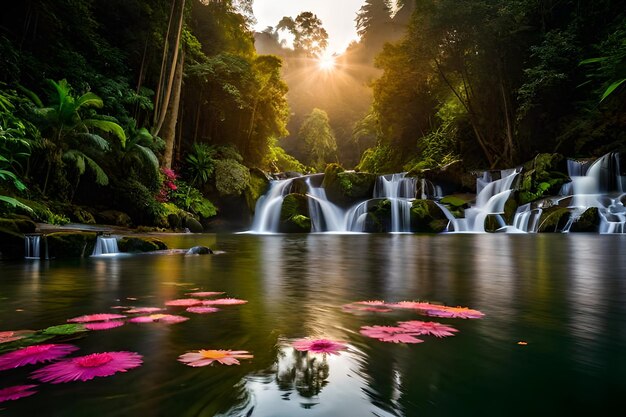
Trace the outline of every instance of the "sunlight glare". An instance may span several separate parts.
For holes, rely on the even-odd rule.
[[[319,58],[318,63],[319,68],[325,71],[332,71],[335,67],[336,66],[335,57],[331,55],[326,55]]]

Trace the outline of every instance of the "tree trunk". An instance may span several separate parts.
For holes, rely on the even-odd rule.
[[[175,10],[176,0],[172,0],[172,5],[168,21],[168,25],[164,40],[161,67],[155,95],[154,111],[153,122],[153,126],[155,126],[159,120],[162,104],[162,90],[165,78],[165,75],[167,67],[167,59],[169,52],[169,40],[174,12]]]
[[[165,142],[165,147],[162,166],[166,168],[171,168],[172,164],[173,154],[176,135],[176,127],[178,119],[182,86],[184,53],[181,53],[176,64],[171,99],[168,105],[162,130],[162,138]]]

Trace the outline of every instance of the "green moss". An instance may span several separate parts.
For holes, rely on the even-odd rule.
[[[411,229],[416,232],[427,233],[439,233],[444,231],[447,227],[448,221],[445,215],[433,200],[415,200],[412,205],[411,210]]]
[[[328,188],[337,181],[338,174],[343,172],[346,170],[342,166],[336,163],[332,163],[327,165],[324,173],[324,180],[322,184],[323,188]]]
[[[217,190],[221,196],[239,196],[245,191],[250,183],[251,177],[248,168],[233,159],[227,159],[223,160],[217,160],[215,163],[215,182]]]
[[[524,164],[524,169],[521,176],[518,198],[521,205],[531,202],[548,195],[556,195],[564,183],[568,181],[568,177],[564,173],[567,169],[565,156],[558,154],[538,154],[533,160]]]
[[[124,237],[118,240],[118,247],[121,252],[139,253],[156,251],[161,250],[167,250],[168,248],[166,244],[159,239],[150,237]]]
[[[46,235],[49,252],[50,257],[57,258],[86,257],[91,255],[95,246],[96,238],[96,233],[92,232],[57,232]]]
[[[597,233],[599,230],[600,216],[597,207],[591,207],[586,210],[572,225],[570,231],[575,232],[582,232]]]
[[[250,170],[250,181],[245,191],[245,196],[247,205],[251,212],[255,211],[256,204],[259,198],[264,195],[268,188],[269,184],[269,180],[262,171],[258,170]]]
[[[308,198],[302,194],[290,194],[285,197],[282,206],[280,220],[281,220],[280,231],[284,233],[306,233],[311,231],[311,225],[308,207]]]
[[[440,203],[447,205],[449,205],[455,207],[459,207],[468,206],[469,202],[466,200],[458,196],[452,195],[448,195],[440,200]]]

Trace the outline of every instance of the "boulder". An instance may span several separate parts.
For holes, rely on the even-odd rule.
[[[366,218],[365,217],[364,231],[370,233],[384,233],[388,232],[392,229],[391,225],[392,209],[391,201],[387,199],[379,200],[379,201],[369,208]]]
[[[329,200],[336,204],[346,206],[354,204],[355,202],[371,198],[376,183],[377,175],[363,172],[346,171],[339,165],[334,163],[328,165],[325,171],[322,186],[324,187]]]
[[[131,217],[127,214],[123,212],[114,210],[106,210],[96,214],[96,219],[98,223],[111,225],[115,225],[123,227],[132,227],[132,221]]]
[[[569,181],[567,174],[567,160],[563,155],[557,154],[547,154],[539,154],[532,160],[524,164],[523,169],[519,183],[519,191],[518,196],[519,204],[522,205],[548,195],[557,195],[563,184]]]
[[[151,237],[124,237],[117,240],[118,248],[121,252],[136,253],[142,253],[168,249],[167,245],[159,239]]]
[[[565,226],[569,220],[570,216],[570,211],[566,208],[556,206],[544,209],[541,216],[539,220],[538,233],[543,233],[558,232],[562,231]]]
[[[204,229],[202,225],[199,221],[192,217],[186,217],[183,223],[183,226],[187,228],[190,232],[195,233],[203,233]]]
[[[414,200],[411,209],[411,227],[412,231],[424,233],[440,233],[446,230],[447,225],[449,221],[439,206],[432,200]]]
[[[48,245],[49,255],[52,258],[72,258],[89,257],[93,252],[96,241],[96,232],[73,232],[57,232],[49,234],[45,236]]]
[[[11,231],[15,233],[21,234],[34,233],[36,230],[36,223],[27,217],[16,217],[14,218],[0,218],[0,228],[2,229]]]
[[[476,193],[476,176],[468,172],[462,161],[458,160],[450,163],[440,168],[423,170],[414,172],[409,172],[407,176],[416,176],[431,181],[432,183],[441,187],[444,195],[456,193]]]
[[[600,221],[600,216],[597,207],[593,207],[587,209],[572,225],[570,229],[571,232],[581,232],[598,233],[599,229]]]
[[[205,246],[195,246],[191,248],[186,252],[186,255],[202,255],[213,254],[213,251],[209,248]]]

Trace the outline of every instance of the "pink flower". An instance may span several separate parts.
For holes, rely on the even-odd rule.
[[[102,314],[97,314],[87,315],[81,316],[67,320],[67,322],[74,323],[83,323],[99,321],[103,321],[121,319],[127,317],[119,314],[110,314],[104,313]]]
[[[166,183],[167,187],[171,190],[177,190],[178,187],[172,182],[170,181]]]
[[[173,180],[177,179],[178,176],[177,175],[172,169],[166,168],[162,168],[161,170],[162,172],[168,179],[173,181]]]
[[[207,300],[202,301],[203,306],[204,305],[238,305],[245,304],[249,301],[239,299],[231,298],[221,298],[223,299]]]
[[[199,314],[204,314],[213,313],[219,311],[219,309],[218,308],[210,307],[190,307],[186,309],[187,312]]]
[[[102,330],[106,330],[122,326],[125,322],[117,320],[113,320],[111,321],[98,322],[90,323],[86,323],[84,326],[86,329],[94,331]]]
[[[179,299],[167,301],[166,300],[165,305],[170,306],[175,306],[186,307],[200,305],[204,303],[202,301],[197,299],[190,298],[188,299]]]
[[[250,359],[254,357],[247,351],[215,350],[198,350],[200,351],[189,352],[179,356],[178,361],[182,362],[192,367],[200,367],[209,365],[214,362],[218,362],[225,365],[238,365],[241,363],[236,359]]]
[[[187,293],[186,295],[194,297],[198,297],[202,298],[215,296],[224,294],[224,292],[209,292],[203,291],[205,292],[197,292]]]
[[[384,306],[386,305],[384,301],[378,300],[371,300],[367,301],[359,301],[354,303],[357,304],[368,305],[373,306]]]
[[[155,307],[140,307],[138,308],[133,308],[129,310],[126,311],[127,314],[149,314],[164,310],[163,308]]]
[[[35,332],[34,331],[28,330],[20,330],[16,331],[6,331],[0,332],[0,344],[2,343],[6,343],[21,339],[28,335],[29,335]]]
[[[380,326],[363,326],[360,331],[361,334],[384,342],[403,343],[410,343],[414,344],[423,342],[423,340],[413,337],[413,335],[407,332],[407,330],[400,327]]]
[[[415,321],[400,322],[399,327],[404,329],[408,333],[418,335],[427,335],[429,334],[440,338],[450,336],[454,336],[454,333],[459,331],[456,328],[439,323],[435,322],[427,322],[415,320]]]
[[[346,343],[325,339],[298,339],[291,344],[296,350],[301,351],[309,351],[315,353],[324,353],[337,354],[338,356],[340,350],[345,350],[347,347]]]
[[[174,324],[182,322],[189,320],[189,318],[181,316],[176,315],[162,314],[154,314],[147,316],[141,316],[129,319],[129,321],[135,323],[143,323],[162,322],[168,324]]]
[[[44,344],[42,345],[35,345],[22,348],[15,351],[0,355],[0,370],[6,370],[32,364],[49,361],[60,358],[78,350],[78,347],[68,344]]]
[[[79,357],[67,359],[46,366],[32,373],[31,377],[39,380],[43,382],[60,383],[75,381],[85,381],[90,380],[96,377],[105,377],[110,376],[118,372],[125,372],[130,369],[138,367],[142,364],[142,356],[135,352],[120,351],[116,352],[110,352],[96,353]]]
[[[18,386],[13,386],[6,388],[0,390],[0,402],[11,400],[16,400],[20,398],[27,397],[36,394],[36,391],[32,391],[33,388],[38,386],[36,385],[20,385]]]
[[[426,302],[404,301],[399,302],[387,305],[393,308],[409,309],[420,310],[426,310],[432,308],[436,308],[440,306]]]
[[[468,307],[455,307],[439,306],[436,308],[432,308],[425,311],[426,315],[434,317],[454,318],[471,319],[478,319],[483,317],[485,314],[477,310],[466,308]]]

